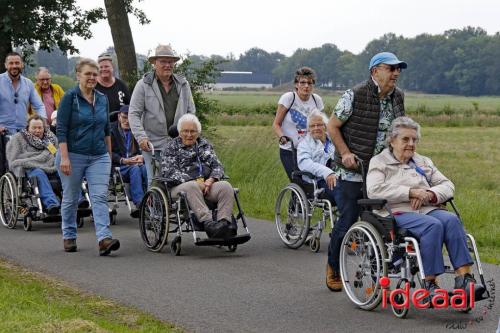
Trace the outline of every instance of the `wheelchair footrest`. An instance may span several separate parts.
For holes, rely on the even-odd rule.
[[[216,245],[225,246],[236,245],[245,243],[251,239],[251,235],[249,234],[245,234],[241,235],[237,235],[237,236],[225,239],[219,238],[208,238],[199,240],[195,242],[195,245],[200,246],[211,246]]]

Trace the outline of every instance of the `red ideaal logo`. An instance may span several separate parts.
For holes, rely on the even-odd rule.
[[[428,290],[420,288],[410,293],[410,283],[405,281],[404,289],[399,288],[391,291],[389,288],[390,284],[390,280],[387,276],[380,279],[380,284],[383,289],[382,294],[382,308],[387,308],[387,300],[388,298],[391,306],[396,309],[409,308],[410,300],[414,307],[420,309],[430,308],[431,304],[433,308],[447,308],[450,306],[455,309],[459,309],[474,308],[474,285],[472,282],[469,294],[469,304],[467,304],[467,296],[465,290],[461,289],[454,289],[451,298],[447,290],[443,289],[436,289],[435,291],[436,295],[429,301],[428,300],[430,294]],[[404,297],[404,302],[395,301],[398,294]],[[389,292],[389,298],[387,296]]]

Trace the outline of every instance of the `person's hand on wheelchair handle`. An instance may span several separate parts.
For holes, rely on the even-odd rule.
[[[357,164],[356,159],[354,154],[349,151],[341,155],[342,157],[342,163],[346,168],[351,169],[355,169],[358,167]]]
[[[147,152],[151,151],[151,146],[150,141],[146,138],[147,139],[142,139],[139,143],[139,145],[142,151],[146,151]]]

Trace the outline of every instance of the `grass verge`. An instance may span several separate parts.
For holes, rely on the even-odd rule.
[[[34,273],[6,261],[0,259],[0,309],[2,316],[0,323],[0,332],[42,332],[46,333],[77,332],[168,332],[183,332],[171,325],[156,319],[152,316],[133,308],[123,306],[103,298],[85,293],[74,288],[65,283],[38,273]]]
[[[441,171],[454,182],[456,189],[455,200],[460,211],[467,230],[475,237],[479,247],[482,261],[500,264],[500,258],[500,171],[500,147],[496,144],[500,132],[498,127],[485,128],[474,127],[472,128],[423,128],[423,137],[417,150],[421,153],[431,158]],[[279,159],[277,141],[270,126],[218,126],[213,139],[217,152],[224,165],[233,185],[241,189],[240,196],[245,215],[274,221],[274,210],[275,200],[279,192],[288,182]]]

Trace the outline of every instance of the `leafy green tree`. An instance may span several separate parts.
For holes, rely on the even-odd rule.
[[[37,44],[41,50],[49,50],[56,46],[63,52],[68,51],[72,53],[78,52],[70,38],[75,35],[87,39],[92,36],[88,27],[104,17],[104,11],[100,8],[88,10],[83,10],[75,4],[76,0],[1,0],[0,5],[0,72],[4,72],[4,61],[6,54],[12,51],[14,47],[24,47]]]

